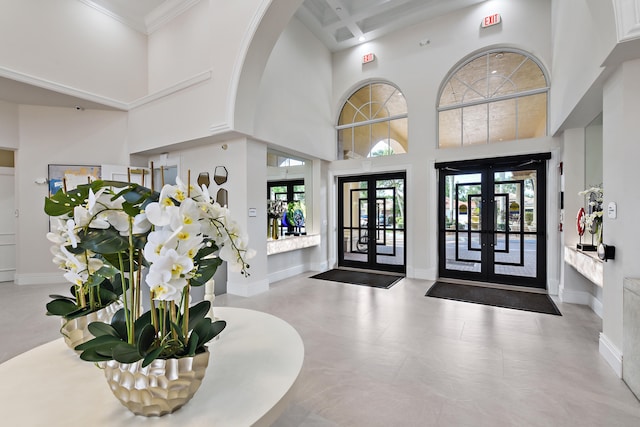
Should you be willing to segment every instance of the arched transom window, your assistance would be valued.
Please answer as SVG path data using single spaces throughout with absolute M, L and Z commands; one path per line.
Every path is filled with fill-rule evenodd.
M 408 152 L 408 124 L 406 100 L 398 88 L 386 83 L 369 83 L 355 91 L 347 100 L 342 108 L 337 125 L 338 153 L 338 159 L 363 158 L 404 153 Z
M 535 58 L 524 52 L 511 49 L 494 49 L 475 56 L 453 70 L 441 88 L 438 106 L 438 147 L 446 148 L 541 137 L 547 135 L 547 112 L 549 85 L 543 68 Z

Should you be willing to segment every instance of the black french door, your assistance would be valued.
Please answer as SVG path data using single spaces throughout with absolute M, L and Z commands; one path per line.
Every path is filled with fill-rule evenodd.
M 338 182 L 338 266 L 404 273 L 406 269 L 405 220 L 406 207 L 405 190 L 406 173 L 401 172 L 361 176 L 339 177 Z
M 439 171 L 439 277 L 452 278 L 546 289 L 546 160 L 550 158 L 550 153 L 543 154 L 436 164 Z

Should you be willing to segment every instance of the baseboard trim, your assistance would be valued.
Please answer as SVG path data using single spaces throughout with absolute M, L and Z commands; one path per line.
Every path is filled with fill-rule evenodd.
M 603 309 L 602 302 L 589 292 L 568 290 L 564 287 L 560 287 L 558 294 L 560 300 L 565 303 L 584 305 L 589 306 L 601 319 Z
M 268 275 L 268 279 L 269 283 L 273 283 L 282 280 L 301 274 L 310 269 L 307 266 L 302 264 L 283 270 L 273 272 Z
M 260 294 L 269 290 L 269 282 L 268 278 L 263 280 L 246 283 L 238 283 L 230 281 L 227 282 L 227 293 L 229 294 L 241 296 L 245 297 L 249 297 L 254 296 Z
M 62 273 L 42 273 L 20 274 L 16 273 L 14 279 L 16 285 L 32 285 L 55 284 L 61 284 L 67 282 L 64 278 Z
M 600 333 L 599 342 L 599 353 L 611 367 L 619 378 L 622 378 L 622 360 L 623 356 L 620 350 L 616 346 L 612 344 L 606 336 L 602 333 Z

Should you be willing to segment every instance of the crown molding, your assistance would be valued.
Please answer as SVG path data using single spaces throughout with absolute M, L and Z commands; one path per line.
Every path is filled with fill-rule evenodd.
M 106 97 L 98 95 L 85 91 L 76 89 L 72 87 L 41 78 L 0 66 L 0 77 L 5 78 L 62 94 L 93 102 L 116 109 L 125 110 L 129 110 L 129 104 Z
M 626 41 L 640 38 L 640 0 L 614 0 L 614 5 L 616 21 L 616 26 L 618 42 Z
M 149 34 L 145 24 L 143 22 L 115 13 L 108 9 L 98 4 L 91 0 L 77 0 L 82 3 L 102 13 L 107 16 L 124 24 L 134 29 L 139 32 L 145 34 Z
M 205 71 L 166 88 L 140 98 L 128 104 L 127 105 L 127 110 L 133 109 L 143 105 L 157 100 L 205 81 L 211 79 L 212 75 L 212 70 Z
M 167 0 L 166 2 L 148 14 L 145 18 L 146 34 L 149 35 L 192 7 L 201 0 Z
M 208 80 L 212 78 L 212 70 L 207 70 L 168 87 L 130 102 L 123 102 L 58 83 L 13 70 L 0 66 L 0 78 L 5 78 L 55 92 L 60 94 L 74 97 L 102 105 L 119 110 L 128 111 L 185 89 Z

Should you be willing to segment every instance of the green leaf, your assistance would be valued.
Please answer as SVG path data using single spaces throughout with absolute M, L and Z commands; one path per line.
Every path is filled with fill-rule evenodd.
M 223 262 L 222 258 L 216 257 L 214 258 L 206 258 L 198 261 L 198 268 L 196 272 L 196 276 L 191 281 L 192 286 L 202 286 L 212 278 L 215 273 L 217 269 Z
M 148 324 L 143 327 L 138 336 L 137 341 L 137 351 L 141 354 L 147 354 L 148 350 L 153 344 L 156 338 L 156 333 L 155 329 L 152 324 Z
M 96 337 L 108 335 L 115 337 L 120 339 L 120 336 L 115 328 L 109 324 L 102 322 L 91 322 L 88 326 L 88 331 Z
M 113 348 L 113 359 L 119 362 L 124 363 L 132 363 L 142 359 L 142 355 L 138 351 L 136 347 L 127 343 L 121 342 Z
M 194 325 L 195 325 L 203 319 L 209 311 L 211 304 L 209 300 L 204 300 L 189 308 L 189 330 L 192 330 Z
M 75 298 L 73 297 L 65 296 L 56 294 L 52 294 L 48 296 L 53 299 L 59 299 L 72 301 L 75 305 Z
M 123 236 L 115 229 L 110 228 L 108 229 L 90 229 L 85 233 L 78 233 L 81 240 L 79 246 L 100 254 L 115 254 L 127 251 L 129 247 L 127 238 Z
M 109 335 L 103 335 L 98 337 L 97 337 L 90 340 L 75 347 L 75 350 L 82 351 L 90 349 L 94 349 L 107 346 L 114 346 L 123 342 L 120 338 Z
M 146 367 L 147 366 L 160 356 L 165 347 L 161 346 L 148 353 L 144 358 L 143 360 L 142 367 Z
M 108 305 L 107 303 L 118 300 L 116 299 L 120 296 L 115 293 L 104 288 L 99 288 L 98 291 L 103 305 Z
M 213 322 L 212 326 L 213 332 L 214 334 L 212 338 L 213 338 L 220 334 L 226 327 L 226 321 L 222 320 L 218 320 L 218 321 Z
M 183 342 L 184 340 L 184 336 L 182 332 L 182 328 L 180 324 L 177 324 L 173 322 L 170 322 L 170 323 L 173 327 L 176 330 L 172 331 L 177 335 L 175 338 L 180 341 Z
M 195 356 L 197 348 L 198 348 L 199 344 L 199 336 L 194 330 L 191 335 L 189 339 L 188 344 L 187 355 L 190 356 Z
M 139 318 L 135 320 L 134 325 L 134 329 L 137 331 L 142 331 L 147 325 L 151 325 L 151 310 L 144 312 Z
M 84 351 L 80 354 L 80 359 L 87 361 L 94 362 L 98 362 L 112 360 L 112 356 L 107 356 L 100 354 L 94 350 L 93 349 L 89 349 Z
M 116 312 L 112 318 L 111 322 L 111 326 L 117 331 L 118 335 L 121 339 L 126 341 L 128 338 L 127 328 L 126 321 L 125 312 L 125 308 L 122 308 Z
M 65 316 L 70 313 L 74 311 L 78 308 L 74 302 L 65 298 L 60 299 L 56 299 L 46 304 L 47 312 L 48 315 Z

